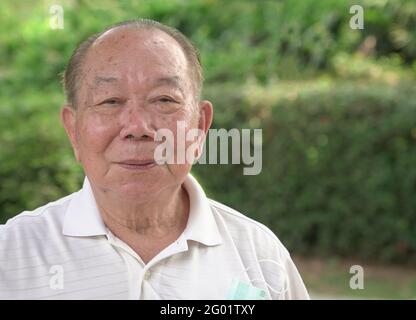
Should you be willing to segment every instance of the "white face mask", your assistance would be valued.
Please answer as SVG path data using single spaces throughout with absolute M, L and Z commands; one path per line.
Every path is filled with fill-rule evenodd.
M 278 295 L 284 294 L 288 289 L 288 281 L 289 281 L 287 273 L 283 265 L 275 260 L 267 259 L 263 259 L 258 261 L 259 263 L 264 262 L 269 262 L 275 264 L 281 270 L 284 277 L 283 283 L 283 287 L 281 290 L 277 290 L 271 287 L 267 282 L 262 279 L 254 279 L 249 283 L 239 280 L 239 277 L 234 278 L 228 291 L 226 299 L 229 300 L 265 300 L 267 296 L 267 292 L 265 290 L 252 285 L 252 283 L 257 282 L 265 282 L 266 287 Z M 242 271 L 244 272 L 250 269 L 250 266 Z

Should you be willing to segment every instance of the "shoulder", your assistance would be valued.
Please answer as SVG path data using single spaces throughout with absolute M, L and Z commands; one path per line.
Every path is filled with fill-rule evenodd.
M 37 239 L 41 239 L 53 235 L 55 230 L 62 228 L 62 223 L 65 211 L 74 194 L 71 194 L 30 211 L 24 211 L 7 221 L 4 225 L 0 225 L 0 247 L 12 245 L 23 242 L 32 241 Z
M 241 213 L 236 210 L 209 198 L 209 203 L 214 214 L 223 224 L 226 230 L 237 244 L 239 243 L 243 243 L 247 245 L 258 245 L 256 251 L 262 256 L 269 256 L 271 251 L 276 251 L 283 257 L 288 257 L 290 254 L 275 234 L 265 225 Z
M 288 251 L 273 232 L 263 224 L 250 218 L 235 210 L 225 205 L 215 201 L 209 200 L 212 210 L 224 237 L 231 238 L 232 243 L 240 254 L 240 256 L 245 265 L 257 265 L 261 273 L 260 279 L 264 279 L 268 286 L 279 290 L 270 292 L 272 299 L 310 299 L 302 279 Z M 271 268 L 269 263 L 274 263 L 275 266 Z M 279 274 L 278 269 L 284 272 Z M 258 274 L 255 278 L 259 278 Z

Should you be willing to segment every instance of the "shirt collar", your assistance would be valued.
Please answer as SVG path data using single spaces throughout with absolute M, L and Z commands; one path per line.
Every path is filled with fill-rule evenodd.
M 202 188 L 192 175 L 189 173 L 184 182 L 184 186 L 188 194 L 190 202 L 190 210 L 187 224 L 182 236 L 186 240 L 193 240 L 209 246 L 217 245 L 222 243 L 222 239 L 220 234 L 208 200 Z M 89 182 L 87 177 L 85 177 L 82 189 L 75 194 L 68 206 L 65 213 L 63 228 L 63 235 L 70 236 L 90 236 L 107 235 L 108 231 L 102 219 L 98 208 Z
M 82 189 L 76 193 L 70 202 L 66 210 L 63 227 L 63 235 L 70 236 L 88 236 L 107 235 L 107 229 L 102 219 L 98 208 L 88 179 L 85 177 Z
M 213 215 L 211 207 L 207 198 L 201 186 L 193 176 L 189 174 L 184 182 L 184 186 L 188 194 L 190 202 L 189 218 L 185 229 L 182 236 L 187 240 L 192 240 L 200 242 L 208 246 L 218 245 L 222 243 L 222 238 L 219 232 L 217 224 Z

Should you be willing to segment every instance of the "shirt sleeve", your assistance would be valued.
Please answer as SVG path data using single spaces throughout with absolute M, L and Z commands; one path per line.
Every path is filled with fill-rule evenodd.
M 310 298 L 306 288 L 302 279 L 294 263 L 289 254 L 287 254 L 283 261 L 284 262 L 283 266 L 286 271 L 287 278 L 286 279 L 286 291 L 282 294 L 284 295 L 283 299 L 298 300 L 309 300 Z
M 277 238 L 273 244 L 269 243 L 269 248 L 268 261 L 273 263 L 267 263 L 269 264 L 262 263 L 262 268 L 264 279 L 268 285 L 268 289 L 271 299 L 276 300 L 309 300 L 310 298 L 304 283 L 298 270 L 291 257 L 289 252 Z

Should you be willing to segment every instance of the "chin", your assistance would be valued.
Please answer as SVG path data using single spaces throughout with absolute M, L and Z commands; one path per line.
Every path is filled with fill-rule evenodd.
M 162 189 L 162 188 L 157 181 L 132 181 L 130 182 L 126 182 L 119 186 L 119 192 L 121 197 L 125 197 L 132 198 L 130 197 L 138 198 L 142 198 L 144 199 L 153 197 L 159 193 Z

